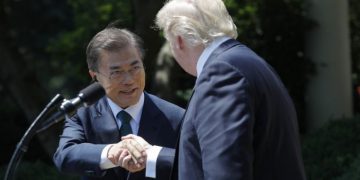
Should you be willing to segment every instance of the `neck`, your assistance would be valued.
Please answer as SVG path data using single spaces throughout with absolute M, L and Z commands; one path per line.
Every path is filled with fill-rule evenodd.
M 193 47 L 192 52 L 192 56 L 190 57 L 193 57 L 192 62 L 194 62 L 193 65 L 191 75 L 195 76 L 196 77 L 197 77 L 197 73 L 196 68 L 197 63 L 201 55 L 205 48 L 205 46 L 203 45 L 200 45 Z

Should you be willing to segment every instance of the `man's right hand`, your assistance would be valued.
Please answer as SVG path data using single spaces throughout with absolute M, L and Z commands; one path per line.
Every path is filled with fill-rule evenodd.
M 144 158 L 142 155 L 145 150 L 143 146 L 136 141 L 132 139 L 125 139 L 116 144 L 111 145 L 109 149 L 107 154 L 107 158 L 115 165 L 119 165 L 123 167 L 124 162 L 129 163 L 133 163 L 135 166 L 141 163 L 145 162 Z M 127 159 L 125 158 L 128 157 Z
M 122 159 L 123 163 L 122 167 L 126 169 L 131 172 L 136 172 L 141 170 L 145 168 L 147 155 L 146 153 L 146 149 L 150 148 L 151 146 L 148 142 L 143 139 L 142 137 L 131 134 L 128 135 L 123 137 L 122 136 L 122 141 L 127 142 L 125 141 L 129 141 L 130 142 L 126 143 L 126 148 L 128 152 L 129 153 L 133 156 L 136 157 L 138 163 L 137 163 L 131 159 L 127 158 Z

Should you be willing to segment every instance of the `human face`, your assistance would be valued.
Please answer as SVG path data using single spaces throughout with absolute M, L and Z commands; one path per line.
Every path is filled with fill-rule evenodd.
M 100 54 L 100 59 L 98 67 L 98 72 L 95 72 L 98 81 L 104 88 L 108 97 L 118 105 L 123 108 L 126 108 L 137 103 L 140 97 L 143 92 L 145 85 L 145 73 L 143 65 L 139 51 L 135 47 L 128 47 L 116 52 L 111 52 L 103 50 Z

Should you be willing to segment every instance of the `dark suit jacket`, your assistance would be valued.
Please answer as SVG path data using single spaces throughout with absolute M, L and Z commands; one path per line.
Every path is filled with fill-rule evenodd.
M 194 91 L 183 121 L 178 150 L 178 169 L 174 169 L 180 180 L 232 180 L 301 180 L 306 179 L 301 155 L 296 114 L 293 103 L 285 87 L 273 69 L 262 59 L 247 47 L 234 40 L 228 40 L 218 47 L 210 56 L 197 80 Z M 163 149 L 164 152 L 170 149 Z
M 73 173 L 82 175 L 84 179 L 98 179 L 97 177 L 103 177 L 99 179 L 113 179 L 122 180 L 127 178 L 132 180 L 139 179 L 145 179 L 144 170 L 137 173 L 132 173 L 128 175 L 127 171 L 119 167 L 114 168 L 107 170 L 101 170 L 99 167 L 102 149 L 108 144 L 119 142 L 121 139 L 115 119 L 107 102 L 105 96 L 95 104 L 87 108 L 82 108 L 78 110 L 77 114 L 66 121 L 63 133 L 61 136 L 58 149 L 54 155 L 54 162 L 60 171 L 67 173 Z M 173 148 L 175 147 L 179 129 L 180 122 L 184 112 L 182 108 L 149 94 L 145 93 L 144 105 L 139 127 L 138 135 L 144 138 L 148 143 L 161 146 Z M 169 169 L 164 171 L 159 168 L 157 170 L 157 179 L 168 179 L 170 171 Z M 166 161 L 172 161 L 172 157 Z

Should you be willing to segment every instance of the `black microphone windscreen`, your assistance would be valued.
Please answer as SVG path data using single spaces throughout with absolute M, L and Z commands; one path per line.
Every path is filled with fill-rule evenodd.
M 101 85 L 97 82 L 95 82 L 90 85 L 82 90 L 80 92 L 78 96 L 80 97 L 82 101 L 88 105 L 90 105 L 94 103 L 94 102 L 98 100 L 103 96 L 105 95 L 105 91 Z

